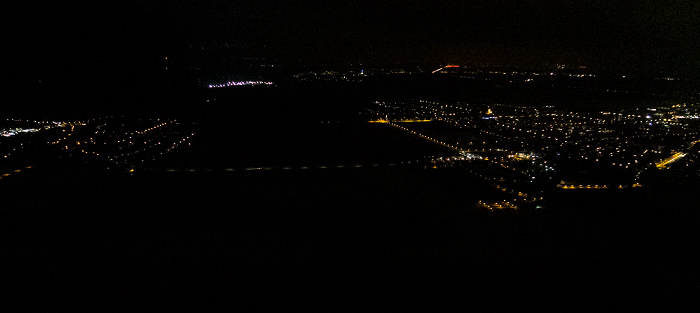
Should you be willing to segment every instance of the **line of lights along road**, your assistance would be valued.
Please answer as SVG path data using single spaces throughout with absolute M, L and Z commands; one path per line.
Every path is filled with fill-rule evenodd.
M 229 81 L 229 82 L 218 84 L 211 84 L 207 86 L 210 88 L 220 88 L 236 86 L 244 86 L 265 85 L 271 85 L 275 84 L 273 82 L 265 81 Z

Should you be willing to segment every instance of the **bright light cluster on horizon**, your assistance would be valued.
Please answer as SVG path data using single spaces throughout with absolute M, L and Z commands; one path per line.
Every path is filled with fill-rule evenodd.
M 212 88 L 219 88 L 235 86 L 243 86 L 264 85 L 272 85 L 273 83 L 274 82 L 258 81 L 231 81 L 221 84 L 217 84 L 213 85 L 211 84 L 207 87 Z
M 8 137 L 13 136 L 19 133 L 25 133 L 38 132 L 42 129 L 38 128 L 28 128 L 24 129 L 20 128 L 16 128 L 12 129 L 6 129 L 0 130 L 0 136 Z
M 0 129 L 0 136 L 7 137 L 13 136 L 22 133 L 31 133 L 38 132 L 42 130 L 49 129 L 53 127 L 60 126 L 60 122 L 35 121 L 31 120 L 11 119 L 5 119 L 8 121 L 20 122 L 37 123 L 43 124 L 50 123 L 54 125 L 45 125 L 40 127 L 28 128 L 19 127 L 3 129 Z

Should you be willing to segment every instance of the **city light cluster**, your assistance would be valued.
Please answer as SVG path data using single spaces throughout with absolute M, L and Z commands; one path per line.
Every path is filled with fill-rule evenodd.
M 273 82 L 265 81 L 230 81 L 225 83 L 219 84 L 211 84 L 207 86 L 210 88 L 220 88 L 236 86 L 244 86 L 265 85 L 271 85 L 275 84 Z
M 373 106 L 366 110 L 373 123 L 384 123 L 463 154 L 469 153 L 475 156 L 466 160 L 468 171 L 492 184 L 494 188 L 512 197 L 512 203 L 529 203 L 545 190 L 600 189 L 620 189 L 640 186 L 640 174 L 650 169 L 666 169 L 672 166 L 693 169 L 694 159 L 687 157 L 700 138 L 699 124 L 697 120 L 682 117 L 698 115 L 698 108 L 692 104 L 620 110 L 616 112 L 572 111 L 550 106 L 526 106 L 499 104 L 477 104 L 418 100 L 406 102 L 389 102 L 375 101 Z M 463 166 L 458 163 L 435 158 L 433 168 Z M 490 208 L 506 208 L 509 206 L 489 204 Z M 405 123 L 418 120 L 433 122 L 419 123 Z

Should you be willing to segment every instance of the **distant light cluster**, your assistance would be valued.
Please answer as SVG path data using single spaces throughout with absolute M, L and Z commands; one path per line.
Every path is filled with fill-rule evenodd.
M 8 129 L 0 130 L 0 135 L 6 137 L 14 136 L 15 135 L 19 133 L 37 132 L 41 130 L 42 129 L 36 128 L 30 128 L 24 129 L 20 128 L 16 128 L 14 129 Z
M 36 121 L 32 120 L 10 119 L 6 119 L 7 121 L 16 122 L 20 122 L 38 124 L 51 124 L 49 125 L 38 125 L 42 127 L 38 127 L 28 128 L 22 127 L 8 128 L 4 129 L 0 129 L 0 136 L 7 137 L 13 136 L 22 133 L 29 133 L 38 132 L 42 130 L 50 129 L 53 127 L 61 126 L 59 122 Z
M 225 83 L 212 85 L 211 83 L 208 87 L 211 88 L 221 88 L 235 86 L 243 86 L 264 85 L 273 85 L 273 82 L 261 81 L 230 81 Z

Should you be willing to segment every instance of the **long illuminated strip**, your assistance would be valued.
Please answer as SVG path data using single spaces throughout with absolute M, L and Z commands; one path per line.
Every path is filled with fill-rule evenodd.
M 666 167 L 667 165 L 672 163 L 682 158 L 688 154 L 685 153 L 679 152 L 670 157 L 657 163 L 656 162 L 656 167 L 660 169 L 662 169 Z
M 423 122 L 431 122 L 434 121 L 429 119 L 421 120 L 413 120 L 409 119 L 403 120 L 394 120 L 388 121 L 390 120 L 377 119 L 379 120 L 372 120 L 368 122 L 371 123 L 384 123 L 397 122 L 404 123 Z
M 448 68 L 457 68 L 461 66 L 458 65 L 447 65 L 445 66 L 440 68 L 432 72 L 433 73 L 435 73 L 443 69 Z
M 221 84 L 217 84 L 213 85 L 211 84 L 207 87 L 212 88 L 219 88 L 235 86 L 243 86 L 264 85 L 270 85 L 274 84 L 273 82 L 259 81 L 232 81 Z

